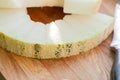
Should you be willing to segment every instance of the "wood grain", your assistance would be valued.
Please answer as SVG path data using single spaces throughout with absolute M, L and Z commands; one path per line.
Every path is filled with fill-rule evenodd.
M 7 80 L 110 80 L 110 73 L 114 59 L 114 51 L 109 45 L 112 39 L 112 34 L 111 34 L 108 39 L 107 39 L 103 42 L 97 47 L 81 55 L 73 56 L 74 57 L 65 58 L 54 60 L 42 60 L 27 58 L 15 55 L 5 51 L 2 49 L 0 49 L 0 72 L 5 76 Z M 115 2 L 115 0 L 103 0 L 103 2 L 99 11 L 112 16 L 113 16 L 114 12 Z M 42 13 L 42 20 L 41 18 L 37 19 L 39 17 L 36 17 L 38 13 L 36 11 L 36 13 L 33 18 L 37 21 L 39 20 L 45 23 L 47 23 L 51 21 L 52 20 L 58 19 L 63 17 L 64 15 L 62 12 L 61 8 L 59 16 L 55 17 L 57 16 L 52 15 L 52 17 L 47 17 L 49 16 L 44 13 Z M 30 13 L 31 10 L 32 12 L 32 9 L 28 9 L 30 14 L 32 15 L 34 13 Z M 55 12 L 58 13 L 59 11 L 59 10 Z

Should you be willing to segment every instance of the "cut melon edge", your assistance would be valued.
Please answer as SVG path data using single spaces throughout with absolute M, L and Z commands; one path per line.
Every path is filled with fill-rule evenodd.
M 32 58 L 45 59 L 58 58 L 67 57 L 79 54 L 83 54 L 83 53 L 88 51 L 96 47 L 97 46 L 103 41 L 111 34 L 113 30 L 113 26 L 114 22 L 112 22 L 109 27 L 107 27 L 104 31 L 99 33 L 94 36 L 82 41 L 70 43 L 60 44 L 39 44 L 35 43 L 35 44 L 24 42 L 14 39 L 1 32 L 0 33 L 0 37 L 2 44 L 1 43 L 0 47 L 10 52 L 18 55 Z

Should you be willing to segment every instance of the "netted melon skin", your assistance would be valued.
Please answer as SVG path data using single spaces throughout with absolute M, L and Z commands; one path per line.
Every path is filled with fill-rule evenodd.
M 84 40 L 76 42 L 61 44 L 39 44 L 29 43 L 18 40 L 15 39 L 1 32 L 0 33 L 0 47 L 8 51 L 18 55 L 28 57 L 40 59 L 48 59 L 55 58 L 53 59 L 58 58 L 67 57 L 79 54 L 81 54 L 91 49 L 96 47 L 97 46 L 109 36 L 113 30 L 113 23 L 111 23 L 108 27 L 101 32 L 99 32 L 99 33 Z

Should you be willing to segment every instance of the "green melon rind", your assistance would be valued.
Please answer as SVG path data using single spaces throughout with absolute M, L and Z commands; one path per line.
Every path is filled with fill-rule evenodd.
M 0 43 L 1 43 L 0 47 L 6 50 L 16 54 L 19 55 L 27 57 L 42 59 L 58 58 L 67 57 L 74 55 L 81 54 L 97 46 L 104 40 L 108 37 L 113 30 L 113 24 L 114 23 L 110 24 L 107 28 L 95 35 L 90 37 L 87 39 L 80 41 L 71 43 L 59 44 L 40 44 L 34 43 L 36 44 L 24 42 L 19 40 L 17 40 L 8 36 L 5 34 L 1 32 L 0 33 Z

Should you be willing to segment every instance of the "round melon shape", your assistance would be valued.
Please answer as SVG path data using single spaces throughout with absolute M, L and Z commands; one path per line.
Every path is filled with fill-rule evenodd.
M 77 14 L 70 15 L 66 15 L 63 19 L 59 20 L 46 24 L 44 24 L 40 22 L 36 22 L 32 21 L 27 13 L 26 9 L 0 9 L 0 47 L 6 50 L 14 53 L 18 55 L 35 58 L 41 59 L 45 59 L 56 58 L 66 57 L 83 53 L 99 45 L 102 41 L 106 39 L 113 30 L 113 24 L 112 26 L 114 19 L 110 16 L 105 15 L 101 13 L 100 13 L 90 16 L 77 15 Z

